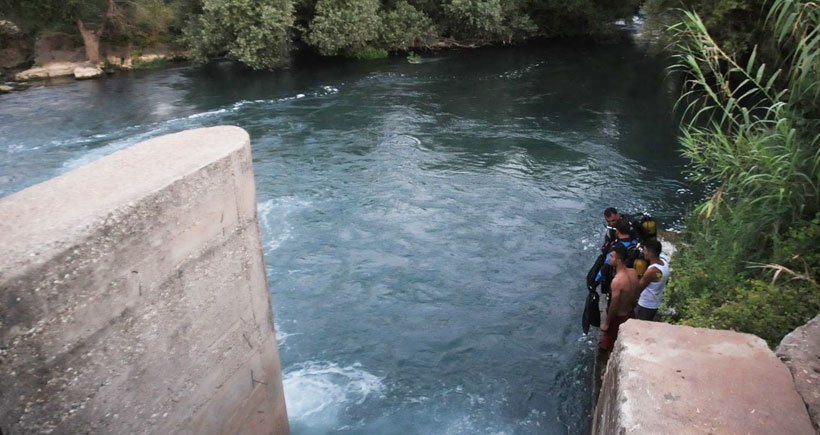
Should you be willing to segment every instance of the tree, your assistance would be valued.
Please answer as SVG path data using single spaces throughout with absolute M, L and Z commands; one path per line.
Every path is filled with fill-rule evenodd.
M 538 27 L 528 14 L 524 6 L 521 2 L 509 0 L 503 3 L 503 13 L 502 30 L 504 42 L 509 43 L 516 39 L 523 39 L 537 33 Z
M 32 39 L 36 39 L 37 35 L 49 31 L 69 32 L 78 31 L 83 40 L 87 59 L 94 63 L 101 63 L 100 43 L 106 39 L 120 38 L 127 41 L 138 36 L 156 40 L 166 32 L 174 19 L 176 7 L 181 3 L 192 0 L 64 0 L 50 0 L 28 1 L 0 0 L 0 9 L 10 18 L 20 25 Z
M 7 1 L 5 13 L 22 26 L 28 34 L 32 35 L 46 29 L 59 30 L 67 30 L 72 26 L 79 31 L 84 43 L 87 59 L 94 63 L 100 63 L 101 59 L 99 48 L 100 38 L 112 26 L 118 25 L 123 19 L 118 3 L 114 0 L 44 0 L 36 2 L 12 1 Z
M 451 0 L 443 6 L 450 34 L 454 37 L 462 39 L 494 39 L 503 34 L 503 9 L 500 0 Z
M 434 33 L 432 20 L 425 14 L 414 7 L 404 0 L 399 0 L 392 9 L 384 12 L 381 15 L 382 26 L 380 30 L 380 42 L 388 48 L 405 50 L 409 47 L 414 47 L 425 43 Z
M 293 3 L 289 0 L 204 0 L 201 14 L 191 20 L 185 31 L 185 39 L 191 48 L 192 55 L 195 61 L 204 62 L 216 55 L 224 54 L 255 69 L 272 69 L 288 64 L 291 45 L 291 32 L 293 24 Z
M 380 5 L 379 0 L 319 0 L 316 4 L 316 13 L 310 24 L 304 40 L 321 54 L 327 56 L 340 55 L 354 55 L 378 39 L 381 25 L 381 19 L 378 12 Z

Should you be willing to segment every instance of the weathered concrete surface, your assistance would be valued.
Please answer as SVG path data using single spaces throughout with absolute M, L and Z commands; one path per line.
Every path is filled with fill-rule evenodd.
M 805 325 L 795 330 L 783 338 L 776 351 L 776 355 L 782 360 L 789 369 L 793 377 L 795 386 L 798 392 L 802 396 L 814 425 L 815 430 L 820 434 L 820 314 Z
M 603 386 L 593 419 L 593 434 L 815 434 L 804 405 L 796 391 L 787 368 L 775 357 L 764 341 L 756 336 L 729 331 L 694 328 L 632 319 L 623 325 L 608 363 Z
M 0 428 L 3 434 L 42 433 L 288 433 L 280 367 L 256 215 L 255 191 L 248 134 L 236 127 L 213 127 L 155 138 L 0 200 L 0 402 Z

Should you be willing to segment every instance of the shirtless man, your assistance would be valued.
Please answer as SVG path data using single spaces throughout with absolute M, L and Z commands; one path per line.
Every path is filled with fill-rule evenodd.
M 616 244 L 610 253 L 610 263 L 615 269 L 616 274 L 611 284 L 611 300 L 606 316 L 600 328 L 603 334 L 600 345 L 601 349 L 608 351 L 612 350 L 621 324 L 634 317 L 634 309 L 640 293 L 639 288 L 639 280 L 634 269 L 628 268 L 626 264 L 627 250 L 622 244 Z

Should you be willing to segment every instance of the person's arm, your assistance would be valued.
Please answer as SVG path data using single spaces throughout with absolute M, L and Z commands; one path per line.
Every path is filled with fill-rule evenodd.
M 606 332 L 609 328 L 610 323 L 611 319 L 614 319 L 616 310 L 620 304 L 621 292 L 621 282 L 617 280 L 612 282 L 611 295 L 611 299 L 607 311 L 605 319 L 602 323 L 600 329 L 602 332 Z
M 661 281 L 662 277 L 662 272 L 658 269 L 654 267 L 650 267 L 644 274 L 640 279 L 638 289 L 639 293 L 643 291 L 647 286 L 653 282 Z

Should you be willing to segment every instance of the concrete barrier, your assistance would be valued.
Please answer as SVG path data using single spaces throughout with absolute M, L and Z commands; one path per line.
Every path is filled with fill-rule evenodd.
M 806 324 L 796 329 L 783 338 L 776 350 L 776 354 L 789 369 L 792 375 L 796 389 L 804 401 L 817 433 L 820 434 L 820 338 L 820 314 Z
M 593 434 L 770 434 L 811 435 L 815 433 L 804 403 L 796 391 L 789 371 L 775 356 L 762 339 L 748 334 L 633 320 L 626 322 L 621 328 L 616 345 L 608 362 L 601 392 L 593 418 Z
M 86 166 L 0 200 L 0 430 L 4 434 L 43 433 L 193 433 L 289 433 L 280 369 L 256 212 L 256 198 L 248 134 L 237 127 L 212 127 L 155 138 L 103 158 Z

